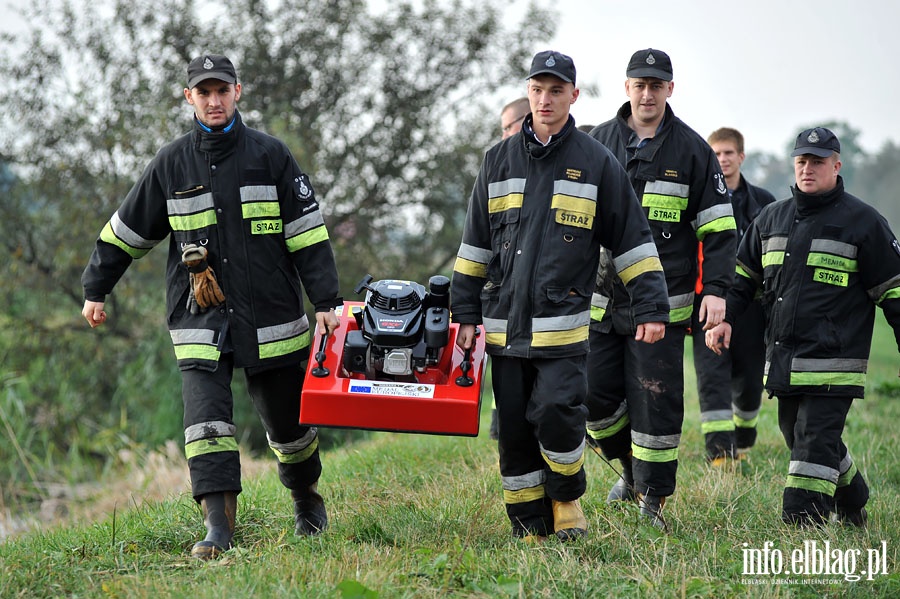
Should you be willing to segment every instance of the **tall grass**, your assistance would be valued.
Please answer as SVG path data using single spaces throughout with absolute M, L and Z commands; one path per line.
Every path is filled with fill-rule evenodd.
M 203 534 L 199 510 L 186 491 L 159 502 L 119 506 L 96 523 L 35 532 L 0 545 L 0 597 L 467 597 L 791 597 L 900 597 L 900 569 L 897 561 L 899 544 L 900 440 L 895 432 L 900 406 L 890 395 L 896 384 L 897 351 L 892 337 L 880 321 L 870 378 L 870 397 L 853 405 L 845 437 L 872 489 L 869 527 L 863 530 L 833 525 L 800 531 L 780 524 L 780 502 L 789 456 L 777 428 L 775 400 L 763 401 L 759 439 L 749 461 L 733 471 L 706 466 L 690 362 L 686 362 L 688 397 L 676 493 L 665 508 L 671 534 L 665 535 L 641 521 L 634 506 L 607 507 L 604 496 L 617 475 L 596 455 L 587 455 L 588 490 L 582 502 L 590 525 L 590 537 L 567 546 L 553 541 L 535 548 L 512 540 L 501 501 L 496 446 L 486 435 L 490 398 L 485 400 L 481 436 L 468 438 L 377 433 L 370 440 L 324 452 L 325 470 L 320 486 L 329 506 L 330 528 L 321 538 L 294 538 L 290 499 L 274 475 L 274 465 L 247 483 L 241 496 L 235 549 L 216 562 L 200 563 L 187 557 L 191 544 Z M 745 549 L 762 549 L 768 541 L 789 560 L 792 552 L 814 545 L 842 553 L 861 550 L 857 571 L 864 569 L 867 551 L 880 549 L 885 541 L 888 572 L 850 583 L 841 575 L 821 576 L 749 575 L 743 572 Z

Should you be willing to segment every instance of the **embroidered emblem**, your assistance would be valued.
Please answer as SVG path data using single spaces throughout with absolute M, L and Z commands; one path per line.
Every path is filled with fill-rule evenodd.
M 210 58 L 206 57 L 204 62 L 203 65 L 204 69 L 209 70 L 213 68 L 214 68 L 214 64 Z
M 555 66 L 556 62 L 552 55 L 545 61 L 545 66 L 550 67 L 551 67 Z
M 655 64 L 656 60 L 655 58 L 652 54 L 648 54 L 647 59 L 646 57 L 646 62 L 649 66 Z
M 714 177 L 716 181 L 716 190 L 720 195 L 724 195 L 728 192 L 727 187 L 725 183 L 724 175 L 720 173 L 715 173 Z
M 896 238 L 892 242 L 892 246 L 895 251 L 899 254 L 900 254 L 900 242 L 899 244 Z
M 815 130 L 813 130 L 808 137 L 808 142 L 813 144 L 817 143 L 821 140 L 820 139 Z
M 308 181 L 306 175 L 302 175 L 294 179 L 296 195 L 301 200 L 307 200 L 311 198 L 313 194 L 312 188 Z

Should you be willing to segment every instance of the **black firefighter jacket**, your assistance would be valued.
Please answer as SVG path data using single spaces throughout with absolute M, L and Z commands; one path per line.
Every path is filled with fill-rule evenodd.
M 333 253 L 313 188 L 285 145 L 275 138 L 245 126 L 236 111 L 234 125 L 223 131 L 208 132 L 194 119 L 194 130 L 162 148 L 104 227 L 82 277 L 86 300 L 103 301 L 134 259 L 140 258 L 166 237 L 170 237 L 166 276 L 167 321 L 180 368 L 215 369 L 222 350 L 233 350 L 236 366 L 257 370 L 303 360 L 309 353 L 310 327 L 304 308 L 301 282 L 317 312 L 337 305 L 338 281 Z M 204 245 L 209 252 L 208 263 L 213 268 L 226 299 L 224 304 L 195 315 L 188 310 L 189 274 L 180 259 L 184 244 Z
M 571 116 L 561 132 L 543 147 L 531 132 L 532 116 L 525 119 L 522 133 L 497 144 L 486 153 L 470 199 L 461 246 L 455 263 L 451 291 L 451 312 L 455 322 L 484 325 L 489 354 L 527 358 L 554 358 L 585 354 L 588 350 L 591 296 L 595 284 L 601 243 L 613 253 L 618 273 L 646 322 L 666 322 L 668 311 L 664 278 L 650 231 L 624 170 L 606 148 L 576 128 Z
M 633 132 L 626 122 L 631 113 L 631 104 L 626 102 L 613 119 L 596 127 L 590 134 L 610 149 L 627 172 L 649 222 L 665 274 L 670 304 L 670 324 L 689 326 L 694 303 L 694 289 L 697 277 L 697 242 L 703 242 L 704 252 L 703 287 L 705 293 L 725 298 L 733 280 L 737 242 L 734 218 L 724 179 L 714 152 L 700 136 L 675 116 L 668 103 L 661 129 L 641 147 L 630 154 L 627 147 Z M 598 279 L 597 296 L 594 303 L 594 328 L 607 333 L 611 329 L 613 312 L 617 321 L 626 313 L 625 319 L 634 320 L 629 313 L 628 297 L 614 273 L 606 271 Z M 634 323 L 617 324 L 617 332 L 631 334 Z
M 736 282 L 727 299 L 726 322 L 735 323 L 760 287 L 766 319 L 766 389 L 774 396 L 809 394 L 862 398 L 874 323 L 874 306 L 880 305 L 900 344 L 900 247 L 884 218 L 872 207 L 844 191 L 842 178 L 838 178 L 838 184 L 834 190 L 821 195 L 808 195 L 792 187 L 793 197 L 767 206 L 752 224 L 739 249 Z

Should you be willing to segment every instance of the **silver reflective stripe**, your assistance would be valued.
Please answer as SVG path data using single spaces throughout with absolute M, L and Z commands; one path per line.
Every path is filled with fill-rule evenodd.
M 588 326 L 590 323 L 590 311 L 585 311 L 580 313 L 571 315 L 552 317 L 538 317 L 532 319 L 532 332 L 568 331 L 583 326 Z
M 206 193 L 193 197 L 180 199 L 167 199 L 167 211 L 170 216 L 179 215 L 188 215 L 201 212 L 205 210 L 214 209 L 213 197 L 211 193 Z
M 680 442 L 680 434 L 668 435 L 662 435 L 658 436 L 641 433 L 631 430 L 632 441 L 638 446 L 653 449 L 664 449 L 677 448 Z
M 689 197 L 690 187 L 689 185 L 672 182 L 662 181 L 653 181 L 646 184 L 644 189 L 644 193 L 650 193 L 685 198 Z
M 772 238 L 762 240 L 762 253 L 765 254 L 770 252 L 787 250 L 787 237 L 778 237 L 770 237 Z
M 216 330 L 206 329 L 175 329 L 170 331 L 170 335 L 173 343 L 177 345 L 188 344 L 203 344 L 214 345 L 215 334 Z
M 848 472 L 852 467 L 854 462 L 849 452 L 849 450 L 841 462 L 839 466 L 841 476 L 842 475 Z
M 273 185 L 256 185 L 254 186 L 245 186 L 240 188 L 240 196 L 242 202 L 273 201 L 278 201 L 277 188 Z
M 287 443 L 281 443 L 273 442 L 267 433 L 267 438 L 268 444 L 272 449 L 276 450 L 282 454 L 290 455 L 302 451 L 315 441 L 317 436 L 317 427 L 311 427 L 303 437 L 294 441 Z
M 502 488 L 507 491 L 518 491 L 524 489 L 536 487 L 545 483 L 546 477 L 544 470 L 530 472 L 526 474 L 514 476 L 502 476 Z
M 540 451 L 545 455 L 553 462 L 559 464 L 572 464 L 577 462 L 582 458 L 584 451 L 586 440 L 584 438 L 576 449 L 568 452 L 555 452 L 547 450 L 543 445 L 540 445 Z
M 184 430 L 185 440 L 185 444 L 204 439 L 232 436 L 233 437 L 236 431 L 236 426 L 223 421 L 212 421 L 195 424 L 190 426 Z
M 596 201 L 598 194 L 598 189 L 596 185 L 564 180 L 556 180 L 554 183 L 554 195 L 558 194 L 562 194 Z
M 709 411 L 701 412 L 701 422 L 732 420 L 733 415 L 731 410 L 713 410 Z
M 742 420 L 747 421 L 752 420 L 758 416 L 760 409 L 752 410 L 743 410 L 733 405 L 732 406 L 733 414 Z
M 845 359 L 841 358 L 829 359 L 794 358 L 791 363 L 791 370 L 795 372 L 852 372 L 863 373 L 867 372 L 867 360 L 861 359 Z
M 284 234 L 286 238 L 290 238 L 317 227 L 324 225 L 323 215 L 317 210 L 300 218 L 285 224 L 284 227 Z
M 587 421 L 587 428 L 596 431 L 603 430 L 615 424 L 627 411 L 627 403 L 624 399 L 615 411 L 613 415 L 603 419 L 594 421 Z
M 692 291 L 691 293 L 674 296 L 669 297 L 670 310 L 674 310 L 680 308 L 684 308 L 689 306 L 693 306 L 694 302 L 694 294 Z
M 463 259 L 482 264 L 488 264 L 492 256 L 492 251 L 489 249 L 485 249 L 466 244 L 461 244 L 457 256 Z
M 523 177 L 520 179 L 510 179 L 503 181 L 495 182 L 488 184 L 488 197 L 501 197 L 513 193 L 520 193 L 524 192 L 526 181 Z
M 813 239 L 810 248 L 810 252 L 823 252 L 841 256 L 851 259 L 856 259 L 858 254 L 858 248 L 854 245 L 849 244 L 833 240 L 819 239 Z
M 720 204 L 709 208 L 698 213 L 696 220 L 692 223 L 695 230 L 700 228 L 707 224 L 720 218 L 733 216 L 733 210 L 731 204 Z
M 605 309 L 607 308 L 610 300 L 609 298 L 601 294 L 597 293 L 592 294 L 591 304 L 593 307 Z
M 304 314 L 301 318 L 291 322 L 257 329 L 257 333 L 258 343 L 262 345 L 268 343 L 296 337 L 309 330 L 309 326 L 308 317 Z
M 614 264 L 617 272 L 620 272 L 644 259 L 651 257 L 658 257 L 658 251 L 655 243 L 650 242 L 638 246 L 628 251 L 614 259 Z
M 507 320 L 503 319 L 483 318 L 482 324 L 483 324 L 486 333 L 505 333 L 507 326 Z
M 878 300 L 889 290 L 896 287 L 900 287 L 900 275 L 897 275 L 884 283 L 875 287 L 874 287 L 867 291 L 868 296 L 874 301 Z
M 121 219 L 116 211 L 112 216 L 109 222 L 112 229 L 115 235 L 129 246 L 138 249 L 151 249 L 161 240 L 149 240 L 142 237 L 129 228 Z
M 801 475 L 831 482 L 836 484 L 840 474 L 838 470 L 823 465 L 806 462 L 791 460 L 789 466 L 789 475 Z

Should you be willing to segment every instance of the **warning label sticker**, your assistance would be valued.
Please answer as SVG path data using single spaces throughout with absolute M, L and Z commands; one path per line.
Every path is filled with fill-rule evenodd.
M 434 396 L 434 385 L 417 383 L 409 383 L 378 381 L 352 381 L 349 385 L 348 391 L 351 393 L 377 395 L 401 397 L 430 398 Z

